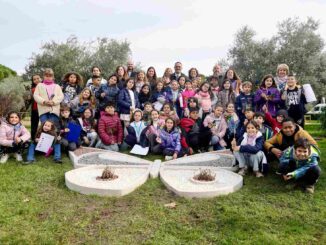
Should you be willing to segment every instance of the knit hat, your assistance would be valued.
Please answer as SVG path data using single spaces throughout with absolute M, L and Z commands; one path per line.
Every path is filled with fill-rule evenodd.
M 282 109 L 280 111 L 279 109 L 276 113 L 276 116 L 283 116 L 285 119 L 288 115 L 288 114 L 286 110 Z

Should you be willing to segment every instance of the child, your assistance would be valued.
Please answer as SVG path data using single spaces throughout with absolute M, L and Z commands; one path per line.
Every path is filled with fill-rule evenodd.
M 139 71 L 137 74 L 137 78 L 135 84 L 135 89 L 137 92 L 139 94 L 141 90 L 144 85 L 144 84 L 148 84 L 146 76 L 144 71 Z
M 97 91 L 95 95 L 96 97 L 99 101 L 99 106 L 98 104 L 99 111 L 104 111 L 106 106 L 109 102 L 115 104 L 115 108 L 117 104 L 117 98 L 119 93 L 119 89 L 117 85 L 117 76 L 114 74 L 108 77 L 108 83 L 101 86 L 99 90 Z
M 246 129 L 245 125 L 250 121 L 253 120 L 255 112 L 254 112 L 252 108 L 247 108 L 244 114 L 245 118 L 244 122 L 242 122 L 239 120 L 238 126 L 236 130 L 236 139 L 238 139 L 245 133 Z
M 287 111 L 282 109 L 277 111 L 276 114 L 276 118 L 273 118 L 269 112 L 266 106 L 263 106 L 262 110 L 264 111 L 265 115 L 266 121 L 271 127 L 273 131 L 273 134 L 276 134 L 281 131 L 282 127 L 282 123 L 284 119 L 288 117 L 288 115 Z
M 219 85 L 219 81 L 217 76 L 211 76 L 209 79 L 209 81 L 211 86 L 211 90 L 214 94 L 217 99 L 218 95 L 218 94 L 220 90 Z
M 180 118 L 182 115 L 182 109 L 180 105 L 180 100 L 182 100 L 181 90 L 179 89 L 179 85 L 177 81 L 175 80 L 174 79 L 171 83 L 172 98 L 172 102 L 174 109 L 177 113 Z
M 101 83 L 102 79 L 100 76 L 93 75 L 91 81 L 93 81 L 86 86 L 91 90 L 91 91 L 95 96 L 97 92 L 98 92 L 101 87 Z M 97 102 L 98 104 L 98 100 L 97 98 Z
M 80 74 L 79 74 L 75 72 L 70 72 L 66 74 L 65 74 L 61 84 L 62 91 L 64 95 L 64 103 L 65 103 L 69 104 L 76 96 L 80 94 L 82 90 L 82 86 L 83 80 Z
M 212 107 L 216 104 L 216 99 L 213 93 L 210 88 L 210 86 L 208 82 L 203 82 L 205 83 L 202 83 L 199 89 L 199 90 L 195 96 L 198 99 L 200 107 L 201 107 L 202 111 L 202 119 L 204 120 L 206 116 L 207 115 L 212 111 Z
M 45 122 L 46 120 L 50 120 L 54 122 L 56 128 L 58 129 L 59 127 L 60 104 L 63 100 L 64 96 L 61 89 L 59 85 L 55 84 L 54 79 L 54 74 L 52 69 L 48 68 L 44 70 L 43 82 L 36 86 L 34 94 L 34 98 L 37 103 L 38 112 L 41 123 Z
M 275 78 L 274 79 L 276 83 L 278 90 L 280 91 L 284 90 L 285 86 L 287 82 L 288 77 L 287 76 L 289 73 L 289 66 L 286 64 L 279 64 L 277 68 L 277 73 Z
M 265 75 L 263 79 L 259 89 L 257 90 L 254 98 L 254 102 L 256 105 L 256 111 L 261 112 L 262 112 L 262 108 L 265 104 L 266 105 L 270 114 L 274 117 L 276 116 L 276 112 L 279 107 L 280 101 L 280 94 L 278 90 L 274 79 L 272 75 Z
M 171 103 L 164 103 L 164 104 L 162 108 L 162 112 L 161 110 L 159 118 L 164 121 L 167 119 L 165 118 L 170 118 L 174 120 L 175 124 L 178 125 L 180 121 L 180 120 L 177 114 L 173 109 L 174 109 Z
M 250 81 L 246 81 L 242 83 L 242 87 L 243 91 L 240 94 L 236 99 L 236 111 L 241 123 L 243 123 L 245 119 L 245 115 L 244 114 L 246 110 L 247 109 L 251 109 L 253 112 L 254 108 L 254 94 L 251 93 L 252 89 L 252 84 Z
M 167 118 L 165 121 L 165 125 L 161 131 L 159 137 L 156 138 L 156 142 L 160 144 L 160 149 L 156 152 L 155 150 L 153 153 L 162 153 L 165 157 L 166 160 L 177 159 L 175 158 L 181 157 L 184 155 L 181 149 L 180 136 L 179 130 L 176 128 L 176 124 L 175 123 L 171 118 Z
M 265 141 L 269 139 L 273 136 L 273 132 L 271 128 L 268 126 L 264 124 L 265 120 L 265 116 L 264 113 L 260 112 L 256 112 L 254 115 L 254 120 L 257 124 L 259 128 L 259 130 L 262 134 L 263 136 L 263 140 Z
M 118 98 L 118 107 L 120 114 L 120 118 L 123 122 L 126 129 L 129 125 L 130 121 L 130 113 L 134 111 L 136 108 L 140 108 L 139 102 L 138 100 L 138 96 L 136 92 L 134 92 L 134 81 L 132 78 L 128 78 L 126 82 L 125 87 L 121 90 L 119 91 Z
M 18 112 L 12 111 L 7 114 L 6 121 L 1 121 L 0 132 L 0 153 L 1 157 L 0 162 L 2 164 L 7 162 L 10 153 L 14 153 L 14 155 L 17 161 L 20 162 L 22 161 L 22 156 L 23 150 L 28 147 L 28 141 L 30 140 L 31 136 L 29 132 L 21 123 L 21 119 Z
M 213 147 L 213 150 L 223 150 L 226 145 L 226 141 L 225 143 L 224 138 L 227 128 L 227 124 L 223 115 L 223 107 L 219 105 L 217 105 L 214 110 L 214 112 L 206 116 L 205 120 L 204 118 L 203 126 L 209 128 L 211 133 L 210 142 L 210 143 Z
M 289 117 L 290 117 L 299 125 L 303 128 L 304 128 L 304 114 L 306 113 L 305 104 L 307 103 L 303 88 L 299 85 L 297 85 L 297 81 L 294 75 L 290 74 L 288 76 L 287 84 L 282 92 L 282 100 L 284 101 L 286 109 L 287 109 Z
M 86 108 L 90 107 L 93 111 L 93 115 L 95 112 L 95 107 L 96 105 L 95 98 L 90 89 L 91 88 L 84 88 L 78 97 L 75 98 L 70 104 L 70 109 L 71 107 L 73 117 L 76 118 L 80 117 Z
M 198 99 L 194 97 L 192 97 L 188 99 L 188 104 L 187 104 L 185 109 L 184 110 L 183 115 L 184 113 L 184 117 L 189 117 L 190 112 L 189 114 L 191 108 L 197 108 L 199 111 L 199 118 L 201 118 L 201 109 L 199 107 Z
M 226 147 L 229 149 L 231 149 L 231 144 L 232 140 L 236 137 L 236 132 L 238 127 L 239 121 L 237 114 L 235 112 L 235 108 L 234 104 L 230 102 L 226 105 L 226 109 L 224 113 L 224 117 L 226 121 L 227 125 L 227 129 L 225 134 L 224 139 L 226 143 Z
M 34 142 L 31 143 L 28 150 L 27 160 L 24 164 L 31 164 L 35 162 L 35 156 L 34 158 L 36 146 L 39 141 L 40 137 L 42 133 L 48 134 L 54 136 L 53 148 L 54 152 L 54 162 L 57 163 L 61 164 L 62 163 L 61 156 L 61 146 L 59 142 L 61 137 L 57 135 L 56 131 L 57 131 L 53 122 L 49 120 L 46 120 L 38 129 L 35 138 Z
M 81 135 L 82 141 L 82 145 L 85 145 L 90 147 L 94 147 L 98 136 L 96 132 L 97 124 L 95 119 L 94 118 L 94 113 L 93 109 L 88 107 L 83 111 L 82 116 L 78 118 L 78 121 L 82 129 Z
M 235 138 L 232 142 L 232 147 L 235 157 L 239 163 L 239 169 L 238 174 L 243 176 L 246 174 L 248 167 L 252 167 L 254 173 L 257 178 L 265 176 L 259 171 L 259 169 L 261 162 L 266 163 L 265 155 L 263 151 L 263 139 L 262 135 L 259 131 L 257 123 L 253 121 L 249 121 L 246 125 L 246 132 L 236 143 Z
M 40 75 L 36 74 L 35 73 L 32 77 L 31 95 L 32 99 L 31 100 L 32 104 L 31 113 L 31 137 L 33 141 L 35 139 L 35 135 L 38 127 L 39 121 L 39 117 L 37 105 L 36 101 L 33 98 L 34 93 L 37 85 L 42 82 Z
M 65 150 L 66 149 L 68 151 L 74 151 L 79 147 L 81 142 L 78 140 L 77 142 L 71 141 L 68 140 L 67 137 L 70 130 L 69 127 L 68 129 L 69 124 L 77 124 L 77 123 L 72 117 L 71 113 L 71 109 L 69 106 L 65 105 L 62 105 L 60 109 L 60 130 L 61 144 Z M 80 136 L 79 134 L 78 139 Z
M 123 129 L 121 123 L 121 122 L 117 113 L 115 113 L 115 104 L 111 102 L 110 102 L 105 106 L 105 110 L 101 112 L 101 116 L 99 120 L 98 127 L 98 134 L 100 139 L 96 145 L 96 148 L 99 148 L 118 152 L 119 150 L 119 144 L 120 146 L 123 140 Z
M 196 92 L 193 90 L 191 81 L 187 80 L 184 85 L 185 85 L 185 89 L 184 90 L 181 94 L 183 101 L 183 109 L 187 108 L 188 103 L 188 99 L 195 96 Z
M 172 95 L 171 88 L 169 87 L 164 88 L 163 83 L 164 82 L 158 81 L 156 85 L 156 87 L 152 94 L 151 101 L 154 105 L 155 109 L 161 109 L 164 103 L 173 101 L 172 100 Z
M 138 96 L 139 101 L 140 105 L 140 109 L 144 110 L 144 106 L 146 102 L 150 102 L 151 96 L 150 86 L 148 84 L 144 84 L 142 87 L 140 92 Z
M 222 84 L 222 89 L 218 94 L 218 104 L 222 106 L 224 107 L 222 108 L 226 108 L 226 106 L 228 103 L 232 103 L 235 104 L 236 99 L 236 95 L 233 90 L 233 89 L 229 80 L 225 80 Z
M 138 110 L 135 110 L 132 117 L 132 121 L 128 127 L 127 126 L 127 131 L 128 133 L 125 138 L 125 142 L 126 142 L 128 146 L 132 148 L 135 144 L 141 145 L 142 147 L 146 147 L 150 144 L 149 143 L 146 136 L 146 132 L 147 128 L 145 122 L 142 120 L 143 114 L 141 110 L 137 109 Z
M 186 89 L 185 88 L 185 83 L 187 80 L 187 78 L 186 77 L 181 75 L 178 79 L 177 81 L 178 81 L 181 91 L 182 90 Z
M 181 136 L 181 145 L 183 149 L 185 149 L 186 152 L 191 155 L 200 148 L 201 144 L 200 143 L 200 136 L 201 120 L 198 115 L 199 111 L 198 108 L 191 108 L 189 112 L 189 118 L 182 118 L 180 122 Z
M 160 146 L 156 139 L 160 135 L 160 131 L 163 127 L 165 122 L 164 121 L 159 119 L 159 111 L 158 111 L 154 109 L 154 110 L 151 111 L 151 121 L 146 132 L 147 139 L 149 140 L 150 151 L 153 152 L 160 152 Z
M 321 169 L 318 165 L 320 158 L 317 149 L 311 145 L 307 139 L 303 138 L 299 138 L 293 146 L 284 151 L 280 159 L 280 166 L 278 172 L 282 174 L 284 180 L 287 181 L 293 179 L 297 181 L 302 181 L 306 192 L 309 193 L 314 193 L 314 186 L 317 182 L 321 173 Z
M 144 121 L 146 125 L 149 125 L 151 120 L 151 113 L 153 109 L 153 107 L 151 103 L 150 102 L 146 102 L 144 105 L 143 117 L 143 121 Z
M 240 93 L 241 81 L 240 79 L 234 70 L 230 68 L 226 72 L 223 80 L 229 80 L 231 84 L 232 88 L 236 95 L 237 97 Z

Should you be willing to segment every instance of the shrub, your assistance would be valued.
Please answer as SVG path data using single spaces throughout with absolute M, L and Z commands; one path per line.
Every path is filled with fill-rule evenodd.
M 8 77 L 3 80 L 0 84 L 0 116 L 5 116 L 9 111 L 14 110 L 20 111 L 24 110 L 25 106 L 25 102 L 24 99 L 26 92 L 26 91 L 22 83 L 22 79 L 19 77 Z

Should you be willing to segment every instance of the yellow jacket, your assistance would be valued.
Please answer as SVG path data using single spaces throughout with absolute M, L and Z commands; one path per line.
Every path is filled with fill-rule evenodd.
M 272 147 L 279 148 L 284 148 L 284 151 L 286 147 L 282 147 L 283 144 L 284 146 L 283 138 L 283 134 L 281 129 L 281 131 L 268 140 L 266 142 L 265 140 L 264 146 L 267 151 L 270 151 Z M 300 138 L 306 138 L 309 142 L 311 144 L 317 147 L 318 147 L 318 144 L 317 143 L 308 132 L 303 129 L 298 125 L 295 126 L 299 128 L 297 129 L 296 127 L 296 131 L 294 134 L 294 142 L 295 142 Z

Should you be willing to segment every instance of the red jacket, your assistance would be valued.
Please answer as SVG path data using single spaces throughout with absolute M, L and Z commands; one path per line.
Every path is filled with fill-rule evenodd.
M 104 111 L 103 112 L 102 110 L 100 119 L 98 125 L 98 133 L 101 140 L 103 144 L 108 145 L 119 143 L 122 143 L 123 139 L 123 129 L 120 120 L 116 112 L 113 116 L 108 114 Z
M 273 131 L 274 135 L 275 135 L 281 131 L 282 127 L 282 123 L 280 123 L 274 118 L 273 118 L 269 112 L 266 112 L 265 115 L 266 120 L 270 125 Z
M 183 148 L 187 148 L 189 147 L 187 143 L 187 138 L 186 140 L 185 134 L 188 134 L 191 130 L 192 129 L 194 124 L 196 123 L 193 119 L 189 118 L 182 118 L 180 122 L 180 128 L 182 129 L 181 138 L 181 145 Z

